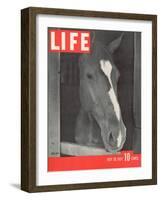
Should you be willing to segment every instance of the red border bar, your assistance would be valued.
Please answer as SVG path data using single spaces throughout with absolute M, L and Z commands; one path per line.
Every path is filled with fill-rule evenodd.
M 133 154 L 133 152 L 131 151 L 124 151 L 119 154 L 113 155 L 115 154 L 110 155 L 96 156 L 87 156 L 67 157 L 49 157 L 48 160 L 48 172 L 55 171 L 61 171 L 76 170 L 80 170 L 99 169 L 104 169 L 121 168 L 140 167 L 141 167 L 141 154 Z

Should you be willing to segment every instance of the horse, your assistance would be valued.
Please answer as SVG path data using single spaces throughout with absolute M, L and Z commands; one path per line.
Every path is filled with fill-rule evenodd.
M 123 147 L 126 140 L 126 128 L 122 118 L 120 106 L 118 101 L 117 90 L 117 85 L 120 74 L 115 64 L 114 63 L 112 55 L 120 45 L 123 37 L 123 34 L 107 45 L 103 44 L 99 41 L 95 40 L 91 42 L 91 52 L 88 54 L 82 54 L 80 55 L 78 64 L 80 77 L 79 86 L 80 109 L 76 120 L 75 133 L 75 141 L 77 144 L 89 146 L 100 146 L 104 148 L 107 152 L 114 153 L 119 152 Z

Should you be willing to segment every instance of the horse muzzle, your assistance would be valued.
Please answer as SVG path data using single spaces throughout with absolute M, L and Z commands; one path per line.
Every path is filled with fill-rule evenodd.
M 123 147 L 126 140 L 126 128 L 123 122 L 121 122 L 120 125 L 119 129 L 116 131 L 117 130 L 110 131 L 107 133 L 104 128 L 104 130 L 101 130 L 101 135 L 103 140 L 104 146 L 107 152 L 113 153 L 117 153 L 117 152 L 121 151 L 121 150 Z

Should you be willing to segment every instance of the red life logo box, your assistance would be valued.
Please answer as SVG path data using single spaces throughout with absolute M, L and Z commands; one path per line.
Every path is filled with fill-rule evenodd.
M 52 29 L 53 30 L 49 30 L 49 52 L 60 52 L 77 53 L 90 53 L 90 32 L 88 31 L 69 30 L 64 30 Z

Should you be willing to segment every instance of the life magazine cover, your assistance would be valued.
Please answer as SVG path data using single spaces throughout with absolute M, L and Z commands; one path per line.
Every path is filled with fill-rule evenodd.
M 141 32 L 127 32 L 102 30 L 70 29 L 53 27 L 49 27 L 47 31 L 48 37 L 48 89 L 47 87 L 48 95 L 48 171 L 55 171 L 78 170 L 118 168 L 141 167 Z

